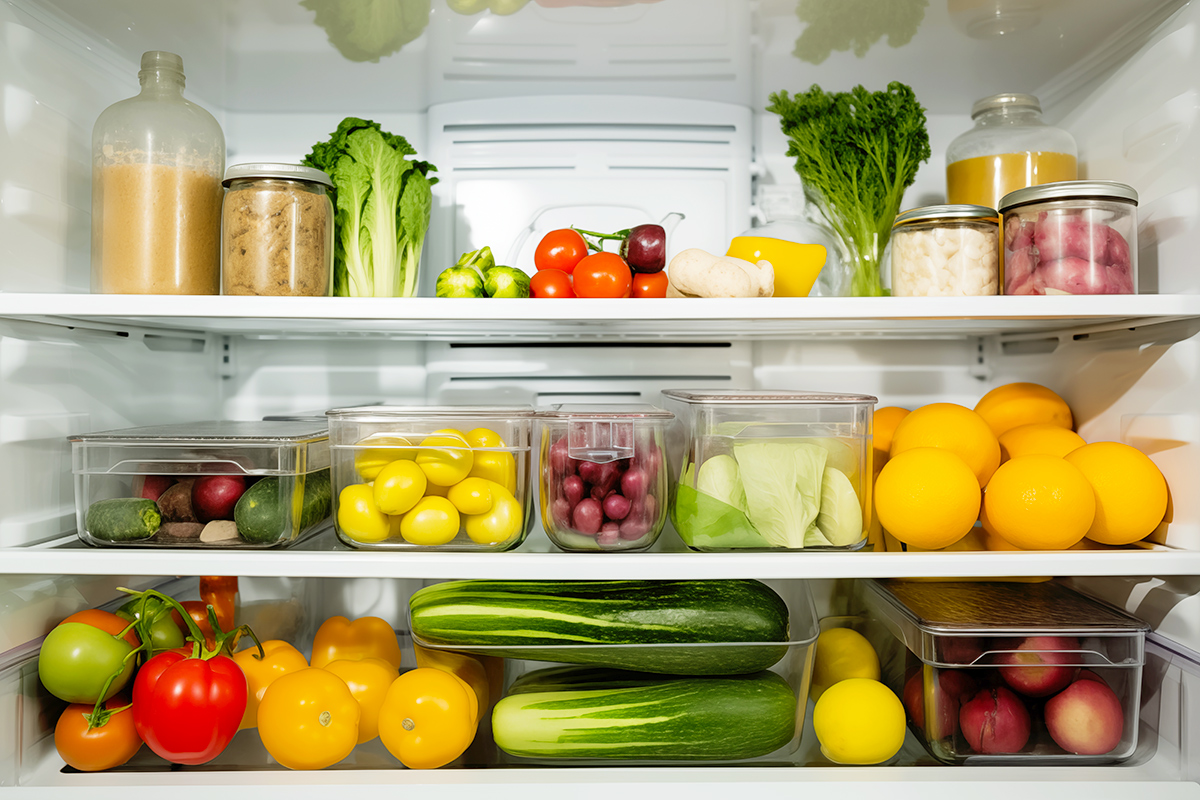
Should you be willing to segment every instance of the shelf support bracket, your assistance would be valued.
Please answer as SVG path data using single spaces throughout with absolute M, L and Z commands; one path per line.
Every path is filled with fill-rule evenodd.
M 970 375 L 980 381 L 989 381 L 992 377 L 992 370 L 984 337 L 972 337 L 972 342 L 974 346 L 971 351 L 971 361 L 968 368 Z
M 228 335 L 221 335 L 218 340 L 219 345 L 216 349 L 218 360 L 218 374 L 223 379 L 230 379 L 236 376 L 237 371 L 234 348 L 232 344 L 232 337 Z

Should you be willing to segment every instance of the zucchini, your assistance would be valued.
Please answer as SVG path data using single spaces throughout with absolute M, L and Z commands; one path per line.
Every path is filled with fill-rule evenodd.
M 89 506 L 85 521 L 87 532 L 94 538 L 111 542 L 137 541 L 149 538 L 157 532 L 161 524 L 161 515 L 156 503 L 152 500 L 137 498 L 113 498 L 95 502 Z
M 788 607 L 767 585 L 751 580 L 673 581 L 480 581 L 447 582 L 420 589 L 410 599 L 411 634 L 422 644 L 474 653 L 532 660 L 602 665 L 656 673 L 700 675 L 749 674 L 772 666 L 786 654 L 788 631 Z
M 306 475 L 265 477 L 250 486 L 239 499 L 234 510 L 234 518 L 239 535 L 248 542 L 259 544 L 271 544 L 291 538 L 293 531 L 287 528 L 288 510 L 294 510 L 295 498 L 287 498 L 282 487 L 293 487 L 302 494 L 299 523 L 295 530 L 296 536 L 331 515 L 332 499 L 329 470 L 326 469 Z M 285 508 L 284 501 L 292 500 L 293 509 Z
M 522 689 L 501 699 L 492 713 L 494 743 L 512 756 L 544 759 L 710 760 L 733 761 L 765 756 L 788 744 L 796 734 L 797 699 L 788 683 L 778 674 L 763 671 L 753 675 L 722 677 L 651 676 L 626 673 L 614 678 L 614 670 L 541 670 L 552 675 L 541 676 L 536 672 L 524 677 Z

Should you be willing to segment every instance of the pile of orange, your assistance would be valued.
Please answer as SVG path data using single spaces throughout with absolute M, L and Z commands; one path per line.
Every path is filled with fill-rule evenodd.
M 1058 550 L 1084 546 L 1084 540 L 1105 545 L 1126 545 L 1146 538 L 1160 526 L 1168 509 L 1168 483 L 1152 460 L 1135 448 L 1115 442 L 1086 443 L 1073 429 L 1074 417 L 1068 404 L 1049 388 L 1031 383 L 1013 383 L 991 390 L 971 409 L 953 403 L 936 403 L 913 410 L 885 406 L 874 413 L 875 512 L 871 534 L 877 549 L 921 549 Z

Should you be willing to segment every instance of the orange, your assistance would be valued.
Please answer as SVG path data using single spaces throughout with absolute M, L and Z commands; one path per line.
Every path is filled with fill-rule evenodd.
M 1082 437 L 1069 429 L 1050 423 L 1033 423 L 1012 428 L 999 436 L 1002 462 L 1018 456 L 1040 454 L 1064 457 L 1070 452 L 1086 444 Z
M 929 447 L 947 450 L 960 457 L 973 472 L 980 487 L 986 486 L 1000 462 L 999 443 L 986 422 L 973 411 L 957 404 L 938 403 L 922 407 L 902 418 L 893 435 L 890 451 L 891 459 L 911 449 Z
M 1123 545 L 1141 540 L 1156 529 L 1166 513 L 1168 497 L 1167 483 L 1160 470 L 1144 453 L 1128 445 L 1112 442 L 1098 442 L 1076 449 L 1065 459 L 1080 470 L 1094 488 L 1096 504 L 1095 518 L 1086 535 L 1090 540 L 1109 545 Z
M 912 546 L 928 549 L 940 549 L 956 543 L 970 531 L 979 515 L 980 495 L 979 485 L 969 466 L 955 454 L 947 450 L 925 447 L 906 451 L 893 457 L 883 469 L 876 482 L 875 503 L 879 519 L 884 529 L 898 540 Z
M 975 411 L 985 419 L 997 437 L 1015 427 L 1035 423 L 1051 423 L 1067 429 L 1073 428 L 1072 412 L 1064 400 L 1048 388 L 1034 383 L 1012 383 L 994 389 L 985 394 L 975 407 Z
M 1065 550 L 1079 542 L 1089 530 L 1096 514 L 1096 500 L 1090 484 L 1082 472 L 1064 459 L 1046 455 L 1028 455 L 1011 459 L 997 470 L 985 492 L 984 507 L 986 529 L 1018 548 L 1029 550 Z
M 878 472 L 888 460 L 894 432 L 899 423 L 911 412 L 907 409 L 896 407 L 885 407 L 874 410 L 873 425 L 874 470 Z

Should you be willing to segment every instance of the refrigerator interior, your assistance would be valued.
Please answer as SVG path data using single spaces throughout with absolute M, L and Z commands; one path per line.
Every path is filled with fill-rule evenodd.
M 855 2 L 776 0 L 667 0 L 611 8 L 527 6 L 512 16 L 457 14 L 435 0 L 424 34 L 390 55 L 388 36 L 347 38 L 348 27 L 315 25 L 313 8 L 369 15 L 376 3 L 9 0 L 0 10 L 0 560 L 5 602 L 0 603 L 0 785 L 47 797 L 71 787 L 115 797 L 129 784 L 167 784 L 182 797 L 223 784 L 291 794 L 349 782 L 379 794 L 403 783 L 466 793 L 485 785 L 515 798 L 542 784 L 587 796 L 630 786 L 714 794 L 750 779 L 765 794 L 793 794 L 796 780 L 831 795 L 914 789 L 924 795 L 1001 792 L 998 782 L 1067 781 L 1097 797 L 1124 795 L 1146 781 L 1165 797 L 1197 795 L 1200 679 L 1176 653 L 1148 658 L 1142 715 L 1143 750 L 1126 768 L 964 769 L 902 766 L 869 769 L 609 770 L 328 771 L 312 776 L 267 769 L 65 775 L 46 735 L 45 709 L 28 668 L 40 637 L 67 612 L 115 600 L 119 585 L 164 583 L 177 574 L 238 574 L 248 578 L 243 600 L 291 597 L 310 615 L 397 607 L 419 581 L 459 577 L 739 577 L 817 581 L 818 605 L 835 612 L 836 580 L 881 576 L 1064 575 L 1144 618 L 1169 644 L 1200 651 L 1200 507 L 1191 488 L 1200 474 L 1200 282 L 1193 257 L 1200 244 L 1200 7 L 1180 0 L 888 0 L 895 28 L 878 36 L 856 25 Z M 908 408 L 939 400 L 972 406 L 986 390 L 1014 381 L 1043 382 L 1069 401 L 1084 439 L 1124 441 L 1146 451 L 1174 489 L 1169 519 L 1146 547 L 1117 552 L 697 556 L 668 529 L 652 554 L 613 558 L 555 553 L 539 526 L 516 554 L 416 559 L 345 551 L 328 533 L 290 554 L 90 551 L 74 543 L 74 505 L 68 435 L 85 431 L 213 418 L 246 419 L 365 403 L 652 402 L 667 388 L 749 388 L 860 392 Z M 946 144 L 968 127 L 972 100 L 1013 88 L 1039 94 L 1049 121 L 1071 130 L 1079 144 L 1081 177 L 1122 180 L 1139 190 L 1141 295 L 1129 298 L 1048 298 L 1038 307 L 983 297 L 949 307 L 916 300 L 717 301 L 711 307 L 604 305 L 604 301 L 486 306 L 445 300 L 299 302 L 291 299 L 89 296 L 90 127 L 102 109 L 136 90 L 137 60 L 149 48 L 182 54 L 191 97 L 214 113 L 227 134 L 228 161 L 296 161 L 348 114 L 370 118 L 409 139 L 441 177 L 423 259 L 421 293 L 429 298 L 437 272 L 463 252 L 488 244 L 508 262 L 529 269 L 536 233 L 571 222 L 602 230 L 684 213 L 670 246 L 715 249 L 753 223 L 755 186 L 797 183 L 776 118 L 762 111 L 772 91 L 909 83 L 928 110 L 933 155 L 906 196 L 905 207 L 941 202 Z M 823 35 L 805 39 L 805 7 L 823 9 L 808 23 Z M 822 42 L 851 47 L 823 55 Z

